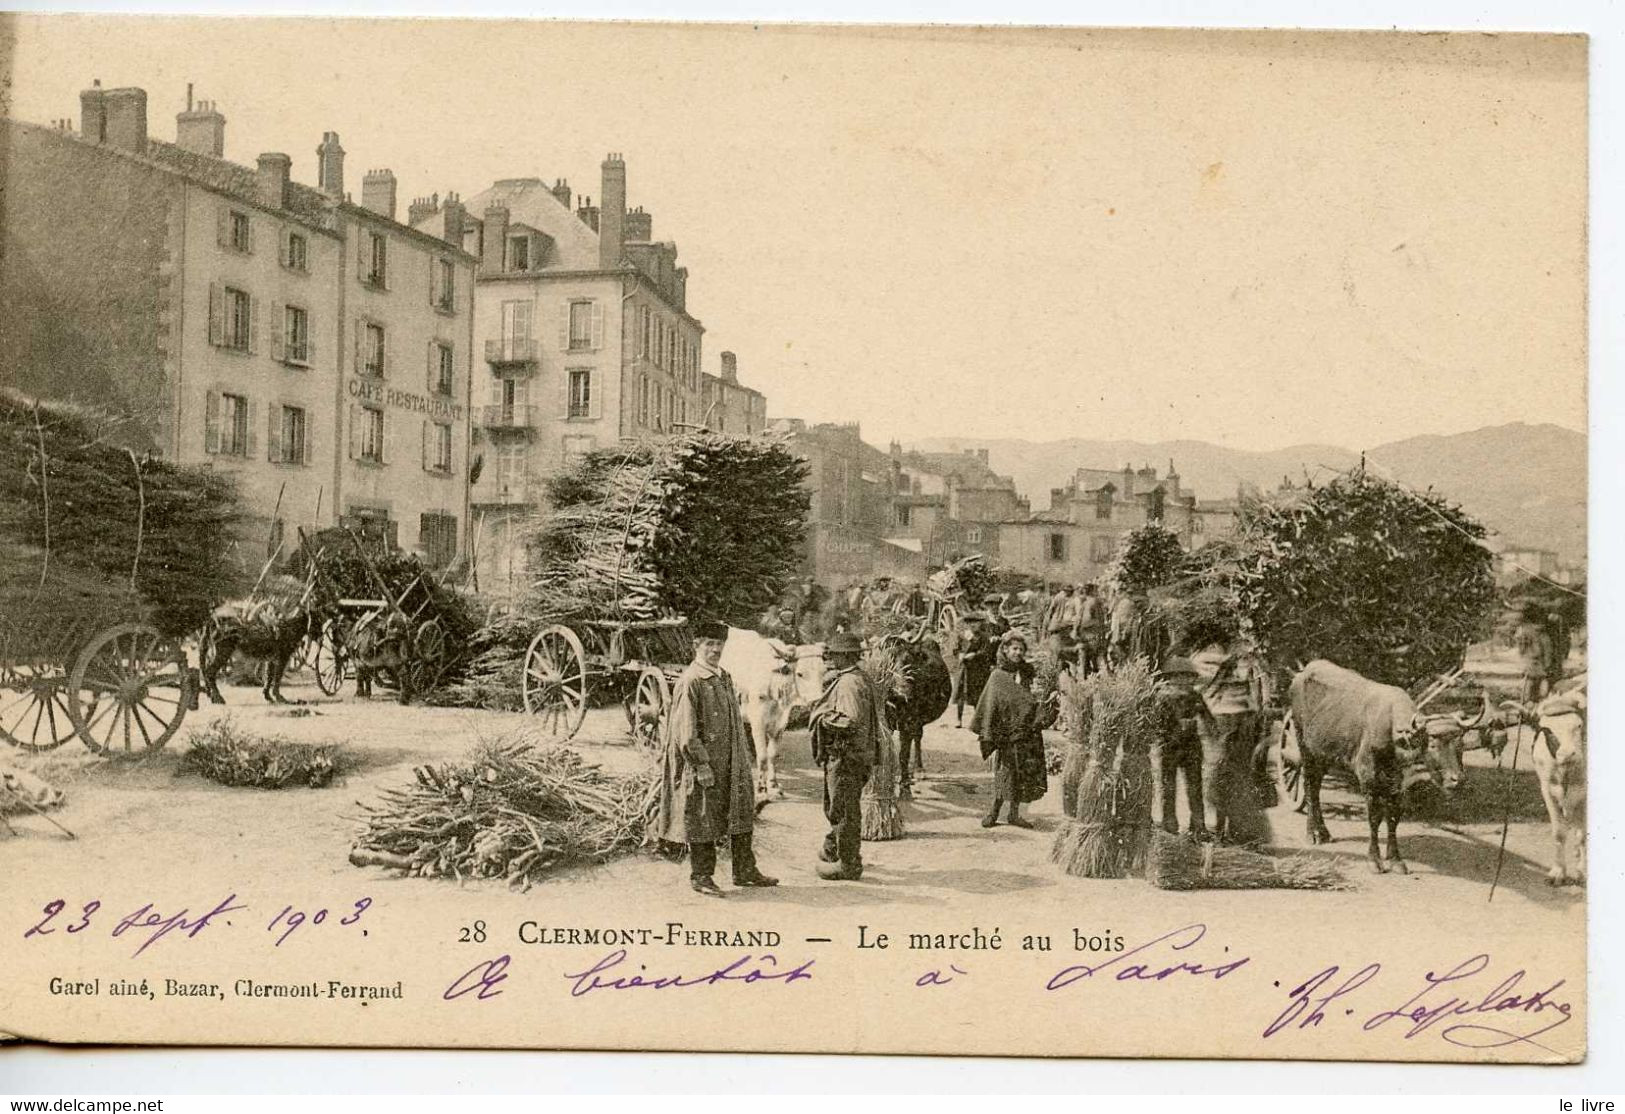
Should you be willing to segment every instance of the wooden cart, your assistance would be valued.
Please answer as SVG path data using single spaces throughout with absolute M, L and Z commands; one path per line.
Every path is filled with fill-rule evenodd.
M 637 744 L 651 748 L 658 746 L 673 683 L 690 659 L 687 620 L 680 617 L 644 620 L 585 619 L 572 625 L 556 623 L 543 627 L 531 640 L 523 661 L 522 691 L 526 711 L 539 718 L 541 726 L 563 742 L 579 731 L 590 703 L 620 702 L 625 710 L 630 734 Z
M 195 679 L 182 647 L 149 622 L 144 608 L 133 600 L 111 620 L 105 613 L 94 619 L 54 613 L 50 608 L 29 617 L 13 611 L 0 627 L 0 739 L 29 751 L 50 751 L 77 736 L 89 749 L 102 754 L 127 756 L 160 749 L 175 734 L 195 699 Z

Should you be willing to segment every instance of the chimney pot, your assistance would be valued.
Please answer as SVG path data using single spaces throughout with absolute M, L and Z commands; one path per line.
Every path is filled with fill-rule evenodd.
M 604 269 L 616 267 L 621 263 L 626 236 L 626 170 L 624 162 L 618 153 L 611 153 L 602 163 L 602 207 L 599 222 L 600 265 Z
M 290 177 L 291 159 L 287 154 L 272 152 L 258 155 L 257 189 L 261 203 L 277 210 L 285 205 L 286 188 Z
M 724 382 L 736 385 L 738 381 L 737 372 L 737 357 L 735 353 L 725 350 L 721 355 L 721 377 Z
M 341 200 L 346 199 L 343 183 L 344 153 L 337 132 L 323 132 L 322 142 L 317 149 L 318 161 L 318 188 L 333 198 Z
M 484 215 L 484 238 L 482 260 L 482 267 L 489 272 L 498 273 L 506 271 L 505 255 L 510 214 L 506 207 L 493 206 L 486 209 Z
M 362 186 L 362 206 L 373 212 L 392 220 L 395 218 L 397 199 L 397 181 L 392 171 L 388 169 L 370 171 L 364 176 Z

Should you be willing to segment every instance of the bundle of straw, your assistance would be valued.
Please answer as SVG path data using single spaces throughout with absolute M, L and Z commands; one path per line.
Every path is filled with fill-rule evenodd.
M 899 772 L 898 749 L 889 716 L 881 724 L 881 758 L 872 771 L 861 796 L 862 838 L 873 842 L 900 839 L 905 833 L 905 823 L 897 796 Z M 907 677 L 898 654 L 889 647 L 868 651 L 861 666 L 880 693 L 882 710 L 894 699 L 907 699 Z
M 1088 744 L 1072 815 L 1057 832 L 1050 858 L 1070 874 L 1100 878 L 1122 878 L 1143 870 L 1150 838 L 1153 785 L 1150 754 L 1157 735 L 1154 709 L 1156 678 L 1143 660 L 1136 660 L 1112 672 L 1093 676 L 1073 687 L 1073 701 L 1088 701 Z
M 262 736 L 242 729 L 228 716 L 190 734 L 191 746 L 182 759 L 182 767 L 227 786 L 278 789 L 299 785 L 317 789 L 328 785 L 344 765 L 340 749 L 336 744 L 315 744 L 294 742 L 280 735 Z
M 659 772 L 653 765 L 629 777 L 609 777 L 567 748 L 536 748 L 521 740 L 478 744 L 463 762 L 415 768 L 416 784 L 385 792 L 379 805 L 361 805 L 365 815 L 349 860 L 357 866 L 383 865 L 424 877 L 505 877 L 512 886 L 528 886 L 551 870 L 570 863 L 601 861 L 636 849 L 654 837 L 653 813 L 658 809 Z
M 1152 837 L 1145 875 L 1154 887 L 1167 890 L 1230 889 L 1270 889 L 1344 890 L 1352 888 L 1337 861 L 1304 853 L 1278 857 L 1237 848 L 1198 843 L 1156 830 Z

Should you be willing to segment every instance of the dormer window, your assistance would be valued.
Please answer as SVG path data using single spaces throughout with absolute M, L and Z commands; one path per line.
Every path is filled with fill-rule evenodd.
M 530 254 L 530 241 L 528 236 L 514 236 L 509 238 L 508 245 L 508 271 L 528 271 L 531 265 Z

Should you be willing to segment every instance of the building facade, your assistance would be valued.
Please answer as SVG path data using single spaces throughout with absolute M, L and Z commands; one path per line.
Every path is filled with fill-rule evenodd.
M 369 527 L 445 566 L 459 556 L 468 521 L 468 421 L 474 260 L 456 243 L 411 229 L 393 220 L 393 175 L 368 174 L 359 206 L 344 191 L 344 152 L 335 133 L 326 133 L 317 152 L 318 189 L 293 182 L 288 155 L 263 153 L 252 168 L 225 160 L 225 118 L 213 103 L 188 103 L 171 144 L 148 135 L 145 91 L 97 87 L 81 94 L 81 123 L 43 127 L 5 120 L 6 190 L 0 282 L 0 360 L 10 384 L 30 394 L 91 404 L 117 416 L 124 441 L 183 463 L 207 465 L 235 477 L 245 514 L 241 563 L 256 570 L 270 550 L 295 548 L 294 526 L 312 530 L 340 523 Z
M 503 179 L 468 200 L 432 197 L 413 202 L 408 222 L 431 236 L 457 225 L 459 243 L 480 262 L 474 287 L 473 334 L 479 369 L 474 377 L 472 450 L 478 476 L 470 488 L 474 525 L 473 555 L 481 588 L 500 596 L 516 593 L 525 579 L 521 523 L 544 505 L 545 481 L 582 455 L 627 439 L 670 435 L 702 425 L 702 324 L 686 311 L 687 269 L 676 265 L 676 244 L 653 241 L 652 216 L 641 208 L 627 209 L 626 164 L 613 153 L 602 162 L 600 205 L 583 196 L 577 204 L 566 180 L 548 186 L 539 178 Z
M 766 399 L 761 392 L 739 383 L 736 354 L 726 351 L 721 353 L 719 375 L 703 373 L 701 383 L 701 409 L 703 425 L 714 432 L 753 435 L 763 432 L 767 428 Z
M 1010 568 L 1052 581 L 1082 583 L 1102 578 L 1114 560 L 1124 534 L 1154 522 L 1173 533 L 1184 547 L 1190 550 L 1235 531 L 1236 501 L 1203 504 L 1181 487 L 1179 475 L 1170 461 L 1167 475 L 1159 477 L 1154 468 L 1125 466 L 1121 471 L 1078 469 L 1065 487 L 1052 489 L 1049 509 L 998 524 L 1000 562 Z

